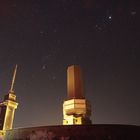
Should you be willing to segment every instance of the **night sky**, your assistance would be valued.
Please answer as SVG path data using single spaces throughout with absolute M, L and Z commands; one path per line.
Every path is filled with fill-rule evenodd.
M 83 72 L 86 99 L 89 99 L 92 106 L 92 117 L 91 117 L 93 124 L 104 124 L 108 123 L 123 124 L 133 124 L 140 125 L 140 54 L 139 50 L 140 44 L 140 15 L 139 0 L 0 0 L 0 99 L 3 100 L 3 96 L 8 93 L 12 77 L 14 67 L 18 63 L 18 69 L 15 87 L 15 91 L 19 105 L 15 114 L 14 127 L 22 127 L 46 125 L 53 125 L 62 124 L 63 115 L 62 114 L 62 109 L 63 101 L 67 98 L 66 87 L 66 71 L 68 66 L 74 64 L 80 65 Z

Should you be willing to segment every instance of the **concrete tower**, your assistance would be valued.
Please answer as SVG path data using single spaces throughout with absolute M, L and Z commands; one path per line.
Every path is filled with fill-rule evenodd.
M 75 65 L 71 65 L 73 66 L 69 66 L 67 70 L 67 90 L 68 98 L 63 104 L 63 125 L 78 125 L 91 124 L 90 115 L 91 117 L 91 107 L 88 101 L 85 99 L 83 87 L 83 82 L 80 67 Z
M 15 80 L 17 69 L 17 65 L 16 65 L 13 76 L 11 87 L 8 94 L 6 96 L 5 94 L 4 100 L 1 104 L 0 102 L 0 135 L 4 134 L 6 130 L 12 129 L 14 116 L 15 110 L 17 108 L 18 104 L 16 101 L 16 96 L 13 89 L 14 87 Z

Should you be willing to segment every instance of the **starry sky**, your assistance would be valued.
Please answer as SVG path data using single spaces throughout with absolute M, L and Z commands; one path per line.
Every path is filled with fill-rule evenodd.
M 83 72 L 85 93 L 87 99 L 89 99 L 92 106 L 92 117 L 91 117 L 93 124 L 108 124 L 112 123 L 121 124 L 133 124 L 140 125 L 140 89 L 139 85 L 140 81 L 140 57 L 139 53 L 140 41 L 139 37 L 140 25 L 139 6 L 140 2 L 137 0 L 57 0 L 0 0 L 0 100 L 2 101 L 4 95 L 8 93 L 12 77 L 13 70 L 16 64 L 18 64 L 18 69 L 15 87 L 15 91 L 19 105 L 15 114 L 14 127 L 23 127 L 45 125 L 53 125 L 62 124 L 63 115 L 62 114 L 62 109 L 63 101 L 67 99 L 66 84 L 66 71 L 68 66 L 74 64 L 80 65 Z

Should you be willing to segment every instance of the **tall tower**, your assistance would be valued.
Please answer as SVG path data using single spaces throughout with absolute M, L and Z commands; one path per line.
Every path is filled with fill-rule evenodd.
M 78 125 L 91 124 L 90 115 L 91 117 L 91 107 L 88 101 L 85 99 L 83 87 L 83 83 L 81 71 L 79 66 L 73 65 L 71 66 L 69 66 L 67 70 L 67 91 L 68 99 L 64 101 L 63 106 L 63 125 Z
M 12 129 L 14 116 L 15 110 L 17 108 L 18 104 L 16 101 L 16 96 L 13 89 L 14 89 L 14 85 L 16 76 L 17 69 L 17 65 L 16 65 L 13 75 L 11 86 L 8 94 L 6 96 L 5 94 L 4 100 L 1 104 L 0 102 L 0 129 L 1 133 L 6 131 L 7 130 Z

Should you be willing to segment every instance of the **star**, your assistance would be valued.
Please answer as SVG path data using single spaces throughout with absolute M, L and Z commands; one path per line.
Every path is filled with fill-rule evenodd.
M 52 76 L 52 79 L 55 80 L 56 80 L 56 76 Z
M 44 70 L 48 67 L 47 66 L 45 63 L 42 67 L 42 70 Z
M 136 15 L 136 11 L 131 11 L 131 15 L 133 16 Z
M 109 19 L 111 20 L 112 18 L 111 14 L 108 18 Z

